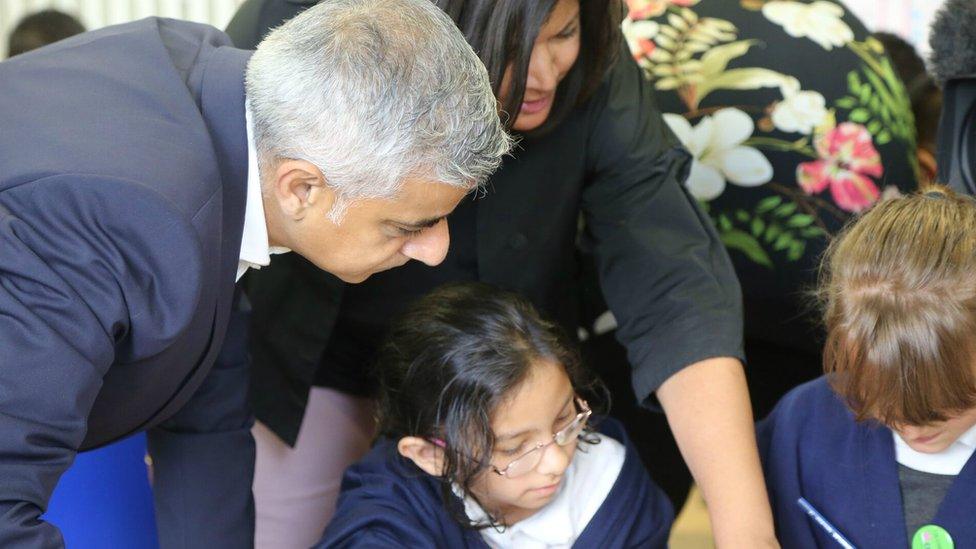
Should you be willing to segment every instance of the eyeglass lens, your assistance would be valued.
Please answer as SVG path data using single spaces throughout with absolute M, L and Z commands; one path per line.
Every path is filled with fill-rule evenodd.
M 533 449 L 509 464 L 504 471 L 505 477 L 514 478 L 526 474 L 536 468 L 541 460 L 544 451 L 551 443 Z M 560 446 L 565 446 L 576 440 L 586 424 L 589 414 L 585 412 L 578 415 L 572 423 L 554 435 L 553 441 Z

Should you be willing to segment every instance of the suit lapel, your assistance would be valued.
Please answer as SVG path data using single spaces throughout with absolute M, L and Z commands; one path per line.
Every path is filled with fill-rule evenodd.
M 247 140 L 244 110 L 245 97 L 243 80 L 247 62 L 252 52 L 222 46 L 216 50 L 208 62 L 202 78 L 200 101 L 203 116 L 209 130 L 218 162 L 221 179 L 221 254 L 218 273 L 211 275 L 218 277 L 215 286 L 217 294 L 212 331 L 205 356 L 174 397 L 155 417 L 164 419 L 175 413 L 191 398 L 208 374 L 223 343 L 228 321 L 234 302 L 235 281 L 244 221 L 247 173 Z

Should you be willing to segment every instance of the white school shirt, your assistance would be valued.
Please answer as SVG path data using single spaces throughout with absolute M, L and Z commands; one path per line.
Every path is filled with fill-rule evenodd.
M 253 128 L 251 112 L 246 104 L 245 111 L 248 158 L 245 213 L 238 267 L 235 281 L 239 280 L 249 268 L 259 269 L 270 264 L 270 255 L 289 252 L 288 248 L 270 246 L 263 204 L 260 178 L 258 170 L 256 149 L 253 136 Z
M 960 436 L 954 443 L 941 452 L 932 454 L 919 452 L 911 448 L 896 432 L 892 431 L 895 445 L 896 461 L 900 464 L 914 470 L 932 474 L 947 475 L 958 475 L 970 458 L 976 449 L 976 424 Z
M 527 549 L 567 549 L 571 547 L 605 500 L 621 472 L 625 458 L 625 447 L 615 439 L 599 434 L 601 441 L 597 444 L 590 444 L 581 441 L 570 464 L 564 473 L 563 480 L 555 498 L 533 515 L 500 532 L 490 527 L 480 531 L 485 542 L 494 549 L 508 548 Z M 472 499 L 466 496 L 464 503 L 467 516 L 475 522 L 487 522 L 487 513 Z

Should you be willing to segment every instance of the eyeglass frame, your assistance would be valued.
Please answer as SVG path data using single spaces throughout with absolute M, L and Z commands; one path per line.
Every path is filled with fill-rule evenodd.
M 540 442 L 533 448 L 527 451 L 507 464 L 504 468 L 499 468 L 493 464 L 489 464 L 496 474 L 510 479 L 517 478 L 522 475 L 517 475 L 513 477 L 508 474 L 513 465 L 529 456 L 535 452 L 539 452 L 539 458 L 533 467 L 528 469 L 523 475 L 536 468 L 541 460 L 545 450 L 554 443 L 561 447 L 565 446 L 578 438 L 579 434 L 575 437 L 566 439 L 561 443 L 557 442 L 560 435 L 565 436 L 576 424 L 579 428 L 581 434 L 593 412 L 585 400 L 577 396 L 574 398 L 574 402 L 581 411 L 563 428 L 552 434 L 551 439 L 547 442 Z
M 497 474 L 510 479 L 517 478 L 523 475 L 518 475 L 515 477 L 508 476 L 507 472 L 513 465 L 528 456 L 537 451 L 543 450 L 554 443 L 556 443 L 560 446 L 565 446 L 575 439 L 567 439 L 563 443 L 559 444 L 557 439 L 559 435 L 566 433 L 577 422 L 581 423 L 580 433 L 585 427 L 587 422 L 593 413 L 586 400 L 578 396 L 574 398 L 574 402 L 581 411 L 562 429 L 553 434 L 551 439 L 547 442 L 537 444 L 533 449 L 529 450 L 510 462 L 503 468 L 500 469 L 493 464 L 488 463 L 492 470 Z M 432 438 L 428 441 L 441 448 L 445 448 L 446 444 L 441 438 Z M 526 473 L 537 467 L 539 462 L 537 461 L 533 468 L 528 469 Z M 541 461 L 542 453 L 540 453 L 539 461 Z

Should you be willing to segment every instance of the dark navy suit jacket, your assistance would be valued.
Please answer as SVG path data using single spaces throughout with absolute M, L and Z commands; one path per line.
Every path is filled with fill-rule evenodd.
M 857 422 L 840 397 L 832 391 L 825 376 L 798 387 L 786 395 L 770 415 L 758 426 L 758 440 L 779 540 L 784 548 L 810 549 L 839 546 L 828 534 L 805 514 L 796 502 L 799 497 L 804 497 L 830 522 L 858 548 L 885 548 L 908 547 L 910 543 L 907 535 L 892 433 L 889 429 L 874 422 Z M 949 489 L 931 522 L 946 529 L 959 547 L 976 547 L 976 456 L 972 456 Z
M 0 547 L 49 547 L 63 544 L 57 528 L 38 520 L 58 479 L 78 451 L 103 445 L 140 430 L 149 430 L 149 449 L 154 461 L 157 516 L 163 547 L 246 547 L 253 543 L 253 505 L 250 492 L 254 454 L 246 396 L 244 311 L 234 310 L 236 273 L 243 221 L 247 163 L 243 76 L 249 53 L 229 47 L 228 37 L 208 26 L 160 19 L 148 19 L 88 33 L 0 63 Z
M 394 547 L 488 549 L 479 531 L 463 527 L 443 503 L 441 483 L 398 454 L 395 442 L 387 439 L 379 442 L 365 458 L 347 470 L 342 483 L 342 490 L 335 514 L 317 549 L 385 548 Z M 609 494 L 572 546 L 582 549 L 666 548 L 674 514 L 669 500 L 650 478 L 621 424 L 610 418 L 603 418 L 599 430 L 626 445 L 624 465 Z M 458 497 L 447 502 L 463 515 L 463 503 Z

